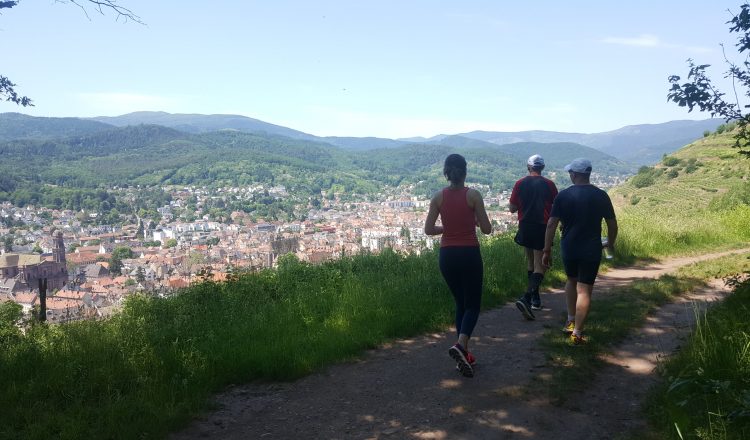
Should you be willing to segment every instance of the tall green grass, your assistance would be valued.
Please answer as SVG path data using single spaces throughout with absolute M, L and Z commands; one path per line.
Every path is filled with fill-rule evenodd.
M 140 296 L 128 299 L 121 313 L 107 320 L 56 325 L 35 325 L 25 332 L 0 339 L 0 438 L 17 439 L 50 438 L 159 438 L 178 427 L 205 406 L 209 395 L 232 383 L 294 379 L 332 363 L 352 358 L 388 340 L 446 328 L 453 320 L 453 300 L 439 272 L 436 251 L 404 256 L 387 251 L 377 255 L 352 256 L 314 267 L 289 257 L 282 259 L 278 270 L 243 275 L 224 283 L 202 283 L 168 299 Z M 526 288 L 526 266 L 521 248 L 508 235 L 492 238 L 482 245 L 485 272 L 484 308 L 490 308 L 515 297 Z M 556 269 L 548 279 L 560 279 L 560 271 Z
M 656 212 L 647 215 L 639 211 L 634 211 L 623 208 L 618 213 L 618 222 L 622 233 L 617 242 L 617 251 L 624 261 L 628 261 L 673 255 L 709 251 L 721 248 L 746 246 L 750 240 L 750 205 L 740 205 L 731 209 L 717 212 L 705 210 L 669 212 L 669 210 Z
M 653 438 L 722 440 L 737 440 L 750 438 L 750 319 L 750 282 L 745 282 L 723 303 L 712 308 L 706 313 L 697 315 L 697 323 L 692 337 L 687 345 L 663 367 L 664 382 L 652 392 L 647 409 L 656 432 L 652 434 Z

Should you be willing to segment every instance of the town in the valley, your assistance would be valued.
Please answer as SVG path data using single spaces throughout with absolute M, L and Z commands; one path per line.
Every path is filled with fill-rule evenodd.
M 0 301 L 13 301 L 22 306 L 27 315 L 39 312 L 41 279 L 45 282 L 46 321 L 56 323 L 105 317 L 117 311 L 129 295 L 140 293 L 168 296 L 193 283 L 210 280 L 221 282 L 233 273 L 274 268 L 280 257 L 291 253 L 301 261 L 317 264 L 346 255 L 380 252 L 387 247 L 399 252 L 420 252 L 437 244 L 439 239 L 424 235 L 423 225 L 429 202 L 428 197 L 411 195 L 408 187 L 386 191 L 371 201 L 343 200 L 337 195 L 323 199 L 320 206 L 308 207 L 304 220 L 282 222 L 253 217 L 242 211 L 232 212 L 228 221 L 216 221 L 202 211 L 203 201 L 220 197 L 228 192 L 242 192 L 242 188 L 226 188 L 220 191 L 196 187 L 170 189 L 172 197 L 169 204 L 158 208 L 161 221 L 139 221 L 123 226 L 93 224 L 81 218 L 81 213 L 69 210 L 56 210 L 32 206 L 16 207 L 7 202 L 0 204 Z M 495 233 L 504 233 L 516 225 L 515 217 L 507 209 L 510 190 L 492 191 L 487 187 L 476 186 L 482 192 Z M 184 206 L 188 198 L 197 202 L 190 222 L 173 214 Z M 267 189 L 278 197 L 285 197 L 284 187 Z M 608 186 L 617 182 L 602 181 L 599 186 Z M 91 217 L 98 214 L 91 212 L 84 215 Z

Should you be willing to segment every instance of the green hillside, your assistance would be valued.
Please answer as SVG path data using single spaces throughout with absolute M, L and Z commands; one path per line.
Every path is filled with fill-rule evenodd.
M 209 115 L 197 114 L 173 114 L 164 112 L 140 111 L 113 117 L 99 117 L 91 118 L 92 120 L 120 127 L 143 125 L 158 125 L 173 128 L 188 133 L 206 133 L 225 129 L 236 130 L 251 133 L 264 133 L 284 136 L 296 139 L 302 139 L 315 140 L 315 136 L 295 130 L 240 115 L 224 114 L 213 114 Z
M 18 113 L 0 113 L 0 141 L 17 139 L 46 138 L 51 138 L 96 133 L 113 127 L 105 123 L 71 117 L 63 118 L 48 118 L 34 117 Z
M 375 194 L 387 186 L 415 184 L 417 194 L 429 195 L 444 184 L 440 171 L 444 158 L 450 153 L 458 152 L 465 155 L 470 164 L 470 182 L 484 184 L 499 190 L 506 189 L 525 172 L 523 164 L 530 151 L 542 152 L 550 157 L 550 169 L 561 168 L 565 161 L 584 150 L 599 157 L 604 173 L 621 174 L 629 167 L 611 157 L 586 147 L 574 144 L 526 144 L 505 147 L 460 137 L 447 139 L 438 144 L 405 144 L 401 147 L 370 150 L 366 152 L 344 149 L 324 142 L 298 139 L 264 133 L 251 133 L 229 130 L 192 134 L 157 125 L 139 125 L 111 128 L 98 132 L 54 139 L 30 138 L 0 142 L 0 201 L 8 200 L 18 206 L 30 204 L 69 209 L 98 209 L 103 199 L 90 191 L 137 185 L 156 188 L 166 185 L 197 185 L 210 187 L 243 186 L 255 184 L 284 185 L 298 201 L 320 196 L 321 191 L 348 194 Z M 293 201 L 282 209 L 291 215 Z M 43 117 L 33 120 L 38 125 L 47 121 Z
M 675 251 L 684 251 L 740 242 L 750 240 L 750 181 L 750 161 L 742 158 L 732 146 L 733 140 L 732 133 L 706 137 L 691 144 L 662 159 L 660 163 L 652 167 L 643 167 L 623 185 L 610 191 L 611 197 L 627 227 L 634 229 L 627 240 L 623 240 L 623 245 L 633 246 L 628 251 L 637 256 L 662 255 Z

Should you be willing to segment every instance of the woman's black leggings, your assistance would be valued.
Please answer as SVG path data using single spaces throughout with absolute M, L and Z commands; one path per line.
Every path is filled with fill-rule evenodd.
M 474 246 L 446 247 L 440 248 L 439 261 L 440 270 L 448 286 L 454 297 L 456 306 L 456 314 L 455 323 L 458 335 L 463 334 L 471 336 L 480 312 L 483 280 L 483 264 L 479 247 Z

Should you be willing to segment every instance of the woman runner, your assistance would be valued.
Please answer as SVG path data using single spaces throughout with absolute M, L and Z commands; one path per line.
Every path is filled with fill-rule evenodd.
M 477 190 L 464 186 L 467 170 L 466 160 L 461 155 L 451 154 L 445 160 L 443 174 L 451 184 L 435 194 L 432 199 L 424 228 L 426 235 L 442 235 L 439 257 L 439 268 L 454 298 L 456 306 L 455 322 L 458 340 L 449 350 L 449 355 L 456 361 L 458 369 L 466 377 L 473 377 L 475 359 L 469 351 L 469 341 L 480 312 L 483 278 L 483 264 L 476 232 L 477 224 L 484 234 L 490 234 L 492 229 L 481 194 Z M 443 226 L 435 226 L 439 215 Z

